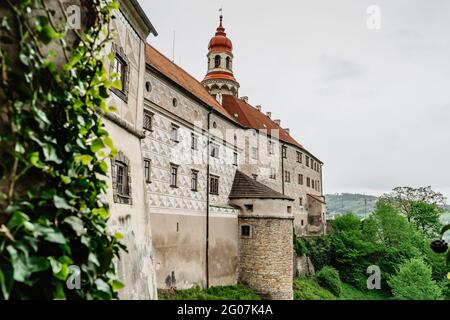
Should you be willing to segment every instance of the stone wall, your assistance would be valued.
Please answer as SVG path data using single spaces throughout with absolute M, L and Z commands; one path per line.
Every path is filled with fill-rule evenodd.
M 240 270 L 239 281 L 247 285 L 261 295 L 264 299 L 289 300 L 293 298 L 292 280 L 293 276 L 292 260 L 293 252 L 293 227 L 292 218 L 281 218 L 247 217 L 243 216 L 239 218 L 239 226 L 246 225 L 251 226 L 251 235 L 247 237 L 240 236 Z

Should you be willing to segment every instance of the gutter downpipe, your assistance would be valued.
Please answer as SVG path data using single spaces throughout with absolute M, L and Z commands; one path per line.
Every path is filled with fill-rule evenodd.
M 282 142 L 281 149 L 281 169 L 282 187 L 282 194 L 285 195 L 285 176 L 284 167 L 284 155 L 283 153 L 285 148 L 285 144 L 283 143 Z
M 210 116 L 214 109 L 210 108 L 207 118 L 207 166 L 206 171 L 207 169 L 206 180 L 206 244 L 205 261 L 206 271 L 205 269 L 206 275 L 206 288 L 209 288 L 209 250 L 209 216 L 210 212 L 209 203 L 210 203 L 209 190 L 210 163 L 209 158 L 210 160 Z

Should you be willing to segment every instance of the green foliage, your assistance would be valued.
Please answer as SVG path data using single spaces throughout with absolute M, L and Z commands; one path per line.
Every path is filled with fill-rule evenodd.
M 158 298 L 161 300 L 261 300 L 261 297 L 245 286 L 243 285 L 239 284 L 234 286 L 222 286 L 212 287 L 208 289 L 203 289 L 197 286 L 189 289 L 183 290 L 158 290 Z
M 311 261 L 314 266 L 318 270 L 327 265 L 330 265 L 331 259 L 331 246 L 330 237 L 326 236 L 322 236 L 320 237 L 312 237 L 302 238 L 303 241 L 306 247 L 308 252 L 308 256 L 310 257 Z
M 414 258 L 401 265 L 398 271 L 388 282 L 392 289 L 392 293 L 395 299 L 402 300 L 439 300 L 443 298 L 441 289 L 437 283 L 432 278 L 431 268 L 426 265 L 421 259 Z
M 307 278 L 302 277 L 294 279 L 294 300 L 337 300 L 336 296 L 332 294 L 329 290 L 320 286 L 315 278 Z
M 13 1 L 7 0 L 5 6 L 14 12 L 12 20 L 4 16 L 1 25 L 1 35 L 2 41 L 0 45 L 0 98 L 2 109 L 0 131 L 0 156 L 2 160 L 0 180 L 0 299 L 109 299 L 117 297 L 116 289 L 122 286 L 116 278 L 112 260 L 123 246 L 118 240 L 119 236 L 110 235 L 106 229 L 108 206 L 100 200 L 106 189 L 107 160 L 116 152 L 96 110 L 108 111 L 105 102 L 113 82 L 109 80 L 102 53 L 110 39 L 107 26 L 110 20 L 112 10 L 117 8 L 117 2 L 112 0 L 92 0 L 90 8 L 97 22 L 79 37 L 79 45 L 69 55 L 64 39 L 65 31 L 56 30 L 51 19 L 52 13 L 45 6 L 45 1 Z M 69 265 L 79 266 L 81 273 L 81 289 L 71 290 L 65 285 L 70 275 Z M 56 51 L 42 53 L 50 48 L 58 48 L 59 59 L 64 56 L 69 59 L 62 67 L 51 59 L 57 55 Z M 8 47 L 8 43 L 17 43 L 13 51 Z M 38 11 L 44 15 L 34 15 Z
M 410 218 L 411 220 L 419 230 L 429 238 L 436 236 L 439 232 L 442 226 L 440 222 L 440 218 L 441 212 L 436 204 L 428 203 L 421 201 L 413 201 L 410 206 Z
M 299 256 L 303 256 L 308 254 L 308 249 L 306 245 L 305 240 L 296 236 L 295 232 L 294 230 L 293 235 L 294 249 L 298 257 Z
M 327 289 L 319 285 L 315 277 L 299 277 L 294 280 L 294 299 L 297 300 L 385 300 L 389 299 L 389 296 L 383 294 L 378 290 L 360 290 L 346 283 L 342 283 L 342 288 L 339 298 Z
M 316 269 L 329 265 L 337 269 L 343 282 L 362 290 L 366 290 L 367 268 L 371 265 L 376 265 L 380 267 L 381 273 L 381 287 L 385 294 L 389 294 L 390 288 L 386 280 L 395 274 L 399 265 L 413 258 L 422 258 L 432 269 L 432 276 L 435 281 L 440 281 L 446 277 L 449 267 L 445 265 L 445 257 L 434 253 L 430 248 L 428 240 L 392 205 L 382 201 L 378 201 L 375 212 L 367 219 L 361 220 L 351 213 L 340 216 L 332 221 L 332 233 L 326 236 L 314 238 L 305 238 L 310 257 Z
M 325 266 L 316 274 L 316 277 L 318 282 L 321 286 L 326 288 L 330 290 L 335 296 L 339 296 L 341 292 L 342 288 L 341 280 L 339 276 L 339 272 L 334 268 L 333 267 Z

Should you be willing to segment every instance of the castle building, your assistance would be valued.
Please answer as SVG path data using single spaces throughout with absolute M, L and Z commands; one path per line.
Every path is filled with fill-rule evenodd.
M 322 162 L 293 138 L 288 129 L 283 129 L 279 120 L 273 120 L 270 113 L 264 114 L 259 106 L 251 106 L 246 97 L 239 97 L 239 84 L 234 75 L 232 41 L 226 36 L 222 15 L 219 25 L 208 46 L 207 74 L 201 83 L 147 43 L 143 122 L 145 137 L 141 141 L 147 201 L 156 267 L 157 288 L 188 288 L 194 285 L 206 286 L 227 285 L 243 282 L 268 299 L 292 299 L 293 258 L 292 239 L 294 230 L 299 236 L 325 233 L 325 208 L 322 190 Z

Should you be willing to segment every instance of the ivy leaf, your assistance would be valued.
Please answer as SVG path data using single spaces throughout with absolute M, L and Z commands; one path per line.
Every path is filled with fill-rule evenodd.
M 19 282 L 25 282 L 26 278 L 28 277 L 30 273 L 24 256 L 15 249 L 12 245 L 8 245 L 7 247 L 7 251 L 8 251 L 11 258 L 11 262 L 13 267 L 13 279 Z
M 99 138 L 93 141 L 91 147 L 91 151 L 95 153 L 104 148 L 105 146 L 104 142 Z
M 56 208 L 61 209 L 69 210 L 74 208 L 68 204 L 65 198 L 60 197 L 56 195 L 54 195 L 53 198 L 54 203 Z
M 25 213 L 18 211 L 17 211 L 13 213 L 10 219 L 7 224 L 8 228 L 12 229 L 13 228 L 22 226 L 25 222 L 29 221 L 31 219 Z
M 113 280 L 112 282 L 111 280 L 111 286 L 113 291 L 116 292 L 121 289 L 124 288 L 125 285 L 121 282 L 117 280 Z
M 44 156 L 46 161 L 52 161 L 56 163 L 56 164 L 60 164 L 62 163 L 61 159 L 57 156 L 56 149 L 50 144 L 47 143 L 43 144 L 43 150 Z
M 75 216 L 70 216 L 65 219 L 64 218 L 64 222 L 70 225 L 75 232 L 76 232 L 77 236 L 81 236 L 87 233 L 84 227 L 83 221 L 79 218 Z
M 106 293 L 111 295 L 111 289 L 109 285 L 103 280 L 99 278 L 95 282 L 95 284 L 98 290 Z
M 61 232 L 50 228 L 50 230 L 49 231 L 45 233 L 44 238 L 46 241 L 58 244 L 66 244 L 66 240 L 64 236 Z
M 56 300 L 64 300 L 66 299 L 66 295 L 65 294 L 63 285 L 59 282 L 57 283 L 56 283 L 55 287 L 53 290 L 53 298 Z
M 11 265 L 8 263 L 0 263 L 0 288 L 1 292 L 3 295 L 3 299 L 8 300 L 9 298 L 10 292 L 13 285 L 14 280 L 13 277 L 13 271 Z

